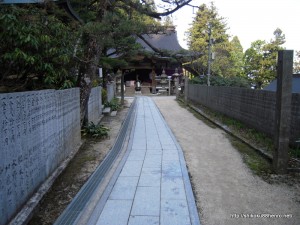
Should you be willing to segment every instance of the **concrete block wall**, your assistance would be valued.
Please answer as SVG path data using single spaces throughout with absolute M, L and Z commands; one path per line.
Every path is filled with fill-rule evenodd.
M 0 199 L 0 225 L 6 224 L 17 212 L 47 178 L 71 152 L 79 145 L 81 140 L 80 129 L 80 116 L 79 89 L 75 88 L 74 89 L 62 90 L 57 91 L 53 90 L 34 91 L 30 92 L 0 94 Z
M 95 124 L 97 124 L 102 114 L 102 95 L 101 90 L 102 92 L 102 87 L 99 86 L 99 87 L 92 88 L 92 90 L 89 99 L 88 105 L 87 120 L 88 122 L 92 122 Z
M 201 104 L 213 110 L 217 111 L 242 122 L 249 126 L 258 130 L 266 134 L 272 138 L 274 134 L 275 124 L 275 115 L 276 93 L 268 91 L 247 89 L 242 88 L 206 86 L 194 84 L 189 84 L 188 93 L 188 99 Z M 292 105 L 291 141 L 292 142 L 299 138 L 300 138 L 300 94 L 293 94 Z

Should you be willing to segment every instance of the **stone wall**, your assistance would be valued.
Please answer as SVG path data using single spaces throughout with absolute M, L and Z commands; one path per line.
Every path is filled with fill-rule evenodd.
M 79 89 L 75 88 L 74 89 L 62 90 L 57 91 L 53 90 L 48 90 L 17 93 L 0 94 L 0 182 L 0 225 L 6 224 L 31 196 L 46 179 L 73 150 L 79 146 L 81 140 L 80 129 L 80 116 Z
M 276 93 L 268 91 L 229 87 L 217 87 L 211 86 L 211 87 L 193 84 L 189 84 L 188 91 L 188 99 L 201 104 L 213 110 L 217 111 L 242 122 L 249 126 L 254 128 L 272 137 L 274 136 L 275 122 L 275 115 Z M 291 142 L 292 142 L 300 138 L 300 94 L 293 94 L 292 103 L 291 138 Z
M 88 105 L 87 120 L 88 122 L 92 122 L 96 125 L 99 121 L 101 117 L 102 113 L 102 95 L 101 90 L 102 92 L 102 87 L 99 86 L 92 89 L 89 99 Z

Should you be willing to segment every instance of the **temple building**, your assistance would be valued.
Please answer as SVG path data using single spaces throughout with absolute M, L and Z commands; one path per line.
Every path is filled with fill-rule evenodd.
M 178 42 L 177 33 L 174 27 L 168 27 L 164 32 L 160 32 L 156 34 L 145 34 L 137 38 L 137 42 L 142 46 L 142 50 L 135 56 L 129 59 L 127 59 L 128 63 L 126 67 L 122 69 L 125 75 L 124 78 L 125 82 L 131 82 L 139 79 L 144 86 L 149 86 L 150 88 L 154 76 L 159 76 L 163 73 L 170 78 L 176 73 L 182 74 L 182 57 L 188 50 L 183 49 Z

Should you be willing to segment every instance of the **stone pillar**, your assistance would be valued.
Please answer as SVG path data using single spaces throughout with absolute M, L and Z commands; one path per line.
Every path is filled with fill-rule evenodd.
M 275 148 L 273 156 L 273 167 L 276 173 L 281 174 L 287 173 L 287 169 L 289 157 L 288 154 L 289 147 L 291 112 L 292 86 L 293 62 L 293 50 L 282 50 L 278 52 L 277 86 L 276 100 L 275 125 Z
M 185 73 L 185 82 L 184 86 L 185 84 L 184 91 L 184 99 L 186 106 L 188 103 L 188 90 L 189 86 L 188 88 L 189 80 L 189 74 L 187 73 Z
M 124 83 L 124 74 L 125 73 L 121 72 L 121 105 L 124 105 L 124 94 L 125 96 L 124 91 L 125 86 Z

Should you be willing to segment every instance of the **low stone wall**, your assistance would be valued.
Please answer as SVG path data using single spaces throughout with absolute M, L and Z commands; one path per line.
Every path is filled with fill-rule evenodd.
M 81 141 L 80 128 L 80 115 L 79 92 L 78 88 L 64 90 L 48 90 L 17 93 L 0 94 L 0 182 L 0 225 L 6 224 L 32 195 L 47 178 L 72 151 L 77 148 Z
M 102 87 L 99 86 L 92 89 L 89 99 L 88 105 L 87 120 L 88 122 L 92 122 L 96 125 L 99 121 L 101 117 L 102 113 L 102 95 L 101 90 L 102 92 Z
M 213 110 L 217 111 L 242 122 L 249 126 L 258 130 L 266 134 L 271 137 L 273 137 L 275 128 L 275 115 L 276 93 L 270 91 L 246 89 L 243 88 L 206 86 L 194 84 L 189 84 L 188 91 L 188 99 L 201 104 Z M 291 143 L 300 138 L 300 94 L 293 94 L 292 101 L 291 137 Z

